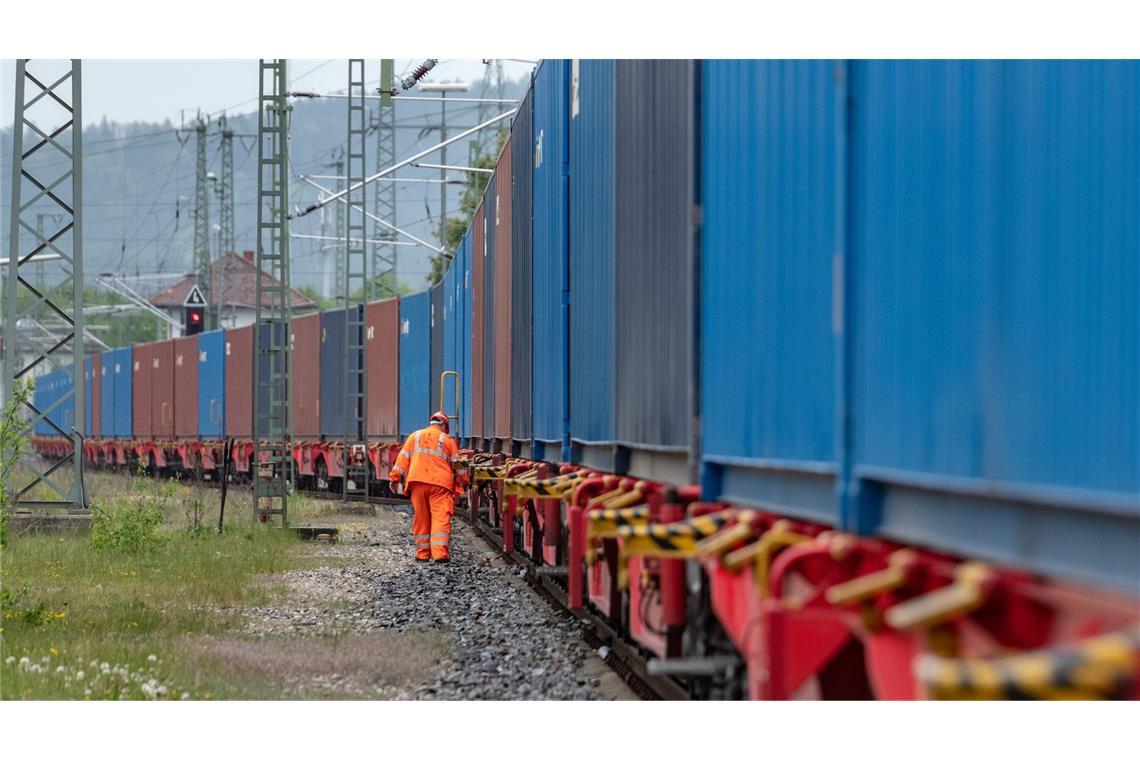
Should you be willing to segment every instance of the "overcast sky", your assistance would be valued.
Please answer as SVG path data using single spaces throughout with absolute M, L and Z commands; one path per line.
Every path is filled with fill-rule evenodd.
M 168 118 L 177 125 L 182 108 L 189 117 L 199 108 L 208 113 L 228 109 L 230 113 L 247 112 L 257 105 L 257 59 L 243 60 L 85 60 L 83 67 L 83 120 L 85 124 L 97 123 L 105 117 L 111 121 L 161 121 Z M 291 89 L 323 92 L 344 90 L 347 78 L 347 60 L 290 60 Z M 480 60 L 442 60 L 424 81 L 472 81 L 482 77 L 485 67 Z M 9 126 L 12 121 L 15 62 L 6 58 L 0 66 L 0 125 Z M 527 62 L 503 61 L 506 78 L 517 79 L 533 67 Z M 379 59 L 367 59 L 365 76 L 370 83 L 379 79 Z M 396 75 L 409 72 L 423 60 L 395 59 Z

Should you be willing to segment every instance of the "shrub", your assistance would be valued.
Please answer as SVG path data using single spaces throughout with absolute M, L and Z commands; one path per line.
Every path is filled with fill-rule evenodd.
M 91 531 L 91 542 L 94 549 L 114 553 L 139 554 L 158 548 L 165 542 L 165 538 L 156 531 L 165 519 L 163 505 L 155 499 L 145 498 L 119 499 L 108 509 L 95 508 Z
M 14 487 L 13 471 L 27 447 L 26 433 L 30 427 L 19 412 L 30 401 L 35 383 L 24 381 L 15 385 L 11 402 L 5 406 L 0 414 L 0 548 L 7 545 L 7 522 L 11 496 L 10 489 Z

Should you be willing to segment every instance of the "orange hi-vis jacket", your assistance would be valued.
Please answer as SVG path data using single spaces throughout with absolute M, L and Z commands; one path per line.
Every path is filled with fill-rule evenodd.
M 429 426 L 414 433 L 408 437 L 390 472 L 390 478 L 394 483 L 403 475 L 407 484 L 416 482 L 432 484 L 453 490 L 455 486 L 453 467 L 458 453 L 458 446 L 454 438 L 444 432 L 437 426 Z

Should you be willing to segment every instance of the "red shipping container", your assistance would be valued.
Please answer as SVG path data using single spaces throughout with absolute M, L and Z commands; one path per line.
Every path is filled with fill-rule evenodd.
M 157 440 L 172 440 L 174 436 L 175 399 L 176 395 L 174 365 L 174 340 L 168 340 L 152 344 L 149 381 L 151 385 L 151 434 Z M 196 386 L 195 389 L 195 410 L 196 408 Z
M 512 193 L 511 142 L 508 138 L 495 169 L 494 248 L 494 317 L 493 336 L 496 361 L 494 404 L 493 436 L 502 439 L 511 439 L 511 419 L 512 295 Z
M 294 317 L 291 321 L 292 376 L 293 380 L 291 406 L 293 437 L 298 438 L 318 439 L 320 434 L 320 365 L 321 321 L 319 311 L 304 316 Z
M 225 331 L 225 432 L 227 437 L 249 439 L 252 434 L 252 383 L 253 325 Z
M 90 436 L 99 439 L 102 435 L 101 427 L 102 409 L 102 378 L 101 353 L 95 353 L 92 358 L 91 372 L 92 372 L 91 392 L 90 396 L 86 401 L 91 410 L 91 427 Z
M 142 344 L 134 347 L 133 354 L 132 377 L 132 436 L 137 439 L 150 439 L 153 433 L 151 412 L 152 396 L 151 367 L 154 344 Z
M 367 304 L 365 317 L 366 321 L 367 405 L 367 431 L 370 439 L 398 440 L 399 384 L 399 302 L 396 297 Z
M 174 437 L 179 438 L 198 438 L 198 353 L 199 343 L 197 334 L 174 340 L 174 382 L 176 403 L 174 409 Z
M 473 438 L 484 437 L 483 402 L 484 326 L 483 322 L 484 276 L 484 210 L 481 201 L 473 217 L 472 228 L 472 271 L 473 275 L 472 304 L 472 365 L 470 369 L 471 387 L 471 430 L 466 434 Z

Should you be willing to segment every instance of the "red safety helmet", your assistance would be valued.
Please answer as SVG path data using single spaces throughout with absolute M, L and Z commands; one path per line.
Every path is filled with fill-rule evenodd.
M 444 432 L 449 432 L 449 418 L 444 412 L 441 411 L 433 413 L 429 419 L 429 424 L 439 424 L 442 428 Z

